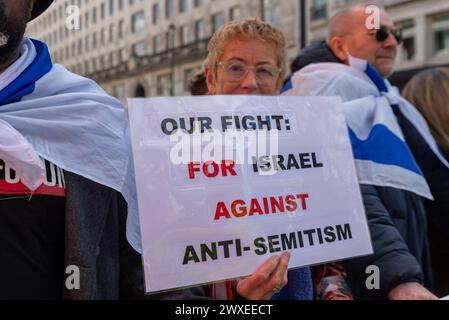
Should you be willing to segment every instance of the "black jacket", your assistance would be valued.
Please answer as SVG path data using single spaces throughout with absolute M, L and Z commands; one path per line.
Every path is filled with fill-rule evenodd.
M 407 282 L 418 282 L 429 288 L 433 287 L 427 237 L 426 213 L 423 198 L 407 191 L 388 187 L 381 187 L 370 185 L 361 185 L 361 191 L 371 236 L 374 254 L 368 256 L 351 259 L 342 262 L 347 271 L 349 284 L 355 299 L 386 299 L 389 291 L 399 284 Z M 339 62 L 325 42 L 321 42 L 310 46 L 302 50 L 292 64 L 292 73 L 312 63 L 327 62 Z M 380 289 L 367 290 L 366 281 L 370 273 L 366 274 L 366 268 L 371 265 L 378 266 L 380 273 Z
M 431 271 L 429 253 L 426 235 L 426 220 L 424 204 L 422 198 L 410 192 L 388 187 L 380 187 L 369 185 L 361 185 L 361 190 L 371 235 L 374 253 L 372 255 L 341 261 L 348 274 L 348 283 L 353 293 L 355 299 L 386 299 L 389 291 L 399 284 L 407 282 L 418 282 L 431 288 Z M 378 266 L 380 273 L 380 288 L 369 290 L 365 283 L 368 275 L 365 268 L 370 265 Z
M 449 226 L 449 169 L 443 165 L 439 159 L 430 149 L 421 136 L 406 118 L 399 112 L 397 114 L 398 122 L 404 134 L 404 136 L 419 166 L 425 176 L 434 197 L 434 201 L 426 201 L 426 205 L 428 221 L 428 234 L 432 260 L 432 267 L 435 278 L 435 293 L 440 296 L 449 294 Z
M 66 287 L 62 288 L 64 299 L 157 299 L 199 299 L 204 298 L 208 295 L 203 287 L 176 291 L 155 295 L 145 295 L 143 273 L 142 256 L 131 247 L 126 238 L 126 226 L 127 210 L 126 203 L 119 192 L 72 173 L 65 172 L 66 189 L 65 240 L 65 266 L 78 266 L 80 273 L 80 288 L 70 290 Z

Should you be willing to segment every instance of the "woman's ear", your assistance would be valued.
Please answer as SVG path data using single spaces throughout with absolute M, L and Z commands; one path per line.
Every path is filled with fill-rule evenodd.
M 340 60 L 345 63 L 348 63 L 349 59 L 348 55 L 348 51 L 346 45 L 342 40 L 343 39 L 337 36 L 332 38 L 329 44 L 329 46 L 332 51 L 336 57 Z
M 215 94 L 216 84 L 215 75 L 213 74 L 213 70 L 211 70 L 209 66 L 206 66 L 205 69 L 206 82 L 208 90 L 208 94 Z

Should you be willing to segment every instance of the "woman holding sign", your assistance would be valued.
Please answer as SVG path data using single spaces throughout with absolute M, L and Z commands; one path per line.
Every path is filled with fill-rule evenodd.
M 282 32 L 267 23 L 257 19 L 246 19 L 238 22 L 234 21 L 222 26 L 211 38 L 208 48 L 209 52 L 205 65 L 205 69 L 208 94 L 224 95 L 235 94 L 279 95 L 286 71 L 285 66 L 286 55 L 285 40 Z M 249 277 L 236 282 L 232 288 L 239 296 L 249 299 L 270 299 L 282 289 L 287 283 L 288 264 L 290 256 L 288 251 L 279 256 L 272 256 Z M 301 268 L 289 273 L 290 288 L 285 288 L 278 297 L 282 299 L 312 299 L 312 288 L 310 272 L 308 268 Z M 226 298 L 232 298 L 231 287 L 227 282 L 226 291 Z M 216 294 L 215 297 L 225 298 L 222 294 Z M 216 285 L 213 289 L 215 293 L 220 285 Z

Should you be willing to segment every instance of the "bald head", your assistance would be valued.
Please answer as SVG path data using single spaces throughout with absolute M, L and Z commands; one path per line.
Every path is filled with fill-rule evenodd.
M 387 13 L 381 6 L 376 6 L 379 10 L 379 16 L 374 16 L 375 12 L 369 7 L 373 5 L 359 5 L 340 11 L 330 19 L 328 26 L 327 42 L 333 53 L 343 62 L 348 64 L 350 56 L 365 60 L 375 67 L 379 73 L 385 77 L 389 76 L 393 70 L 394 62 L 397 51 L 398 42 L 393 34 L 395 29 L 394 22 Z M 378 28 L 381 26 L 390 33 L 385 39 L 378 40 L 374 27 Z
M 367 8 L 374 5 L 364 4 L 366 5 L 361 4 L 340 11 L 335 14 L 330 20 L 328 24 L 327 31 L 327 43 L 329 44 L 332 38 L 336 36 L 342 36 L 354 30 L 360 29 L 365 27 L 366 20 L 371 13 L 372 12 L 367 12 Z M 386 14 L 385 10 L 382 6 L 376 5 L 380 10 L 382 15 Z

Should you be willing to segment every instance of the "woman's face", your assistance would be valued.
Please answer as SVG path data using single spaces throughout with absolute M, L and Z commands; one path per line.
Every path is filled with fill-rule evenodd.
M 276 62 L 275 52 L 273 46 L 261 40 L 255 39 L 244 41 L 235 39 L 230 41 L 225 45 L 221 59 L 216 66 L 216 78 L 213 77 L 214 70 L 206 68 L 206 73 L 208 89 L 210 94 L 242 94 L 279 95 L 280 69 Z

